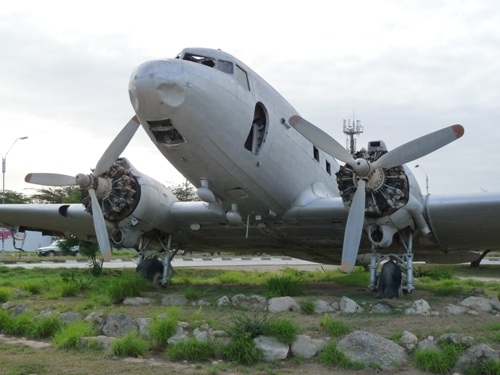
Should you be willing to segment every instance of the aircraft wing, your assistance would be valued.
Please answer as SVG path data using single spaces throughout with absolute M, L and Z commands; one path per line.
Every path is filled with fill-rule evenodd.
M 448 251 L 468 249 L 484 250 L 494 248 L 500 248 L 500 193 L 478 193 L 480 194 L 457 195 L 429 195 L 426 204 L 427 217 L 433 233 L 438 243 L 443 250 Z
M 40 231 L 45 234 L 62 235 L 67 236 L 71 234 L 81 240 L 95 240 L 95 233 L 92 216 L 86 212 L 81 204 L 5 204 L 0 206 L 0 225 L 15 229 Z

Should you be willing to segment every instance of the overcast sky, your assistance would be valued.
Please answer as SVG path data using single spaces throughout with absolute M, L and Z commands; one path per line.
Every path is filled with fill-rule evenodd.
M 358 148 L 366 147 L 367 141 L 381 139 L 392 149 L 417 137 L 456 123 L 464 124 L 466 134 L 459 140 L 410 164 L 424 192 L 427 173 L 431 194 L 500 192 L 498 157 L 500 138 L 500 4 L 497 0 L 445 1 L 434 0 L 300 1 L 164 1 L 116 2 L 24 1 L 4 3 L 0 9 L 0 114 L 2 121 L 0 136 L 0 154 L 3 158 L 17 137 L 30 137 L 16 143 L 7 156 L 6 188 L 30 194 L 36 186 L 23 183 L 28 172 L 88 173 L 115 136 L 134 114 L 128 96 L 128 80 L 133 69 L 145 60 L 174 57 L 185 47 L 219 48 L 237 57 L 251 67 L 286 97 L 302 116 L 344 143 L 343 120 L 356 116 L 365 128 L 358 141 Z M 183 178 L 159 153 L 141 128 L 123 154 L 140 170 L 166 185 L 180 182 Z

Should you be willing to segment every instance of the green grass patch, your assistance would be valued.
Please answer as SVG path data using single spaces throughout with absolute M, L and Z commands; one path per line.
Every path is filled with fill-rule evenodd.
M 320 321 L 320 326 L 332 336 L 337 337 L 344 335 L 351 332 L 352 328 L 348 325 L 337 319 L 336 319 L 329 315 L 324 315 Z
M 417 349 L 414 354 L 413 360 L 417 366 L 426 371 L 441 374 L 446 374 L 450 373 L 460 355 L 463 351 L 465 347 L 458 346 L 451 343 L 443 343 L 439 349 Z
M 77 322 L 75 323 L 69 324 L 63 328 L 55 335 L 53 339 L 54 345 L 58 348 L 63 349 L 76 348 L 80 346 L 81 338 L 84 337 L 95 336 L 97 333 L 95 327 L 89 323 L 85 322 Z
M 0 303 L 4 303 L 10 300 L 12 297 L 13 292 L 11 287 L 2 286 L 4 287 L 0 287 Z
M 265 335 L 271 336 L 275 338 L 279 341 L 285 344 L 290 344 L 295 341 L 296 338 L 300 331 L 299 325 L 294 321 L 289 319 L 281 318 L 277 318 L 269 321 L 266 323 L 264 330 Z
M 145 340 L 139 337 L 137 333 L 133 332 L 130 332 L 117 339 L 112 343 L 111 350 L 112 355 L 119 357 L 142 357 L 148 352 L 149 348 L 149 343 Z
M 118 303 L 122 302 L 125 298 L 130 297 L 135 297 L 139 296 L 144 292 L 152 289 L 152 285 L 150 282 L 134 272 L 125 272 L 124 270 L 123 274 L 115 278 L 109 282 L 106 289 L 106 293 L 114 303 Z
M 315 303 L 312 301 L 305 300 L 300 302 L 300 310 L 302 314 L 306 315 L 310 315 L 314 314 L 315 310 Z
M 253 339 L 249 336 L 242 337 L 238 336 L 233 336 L 228 344 L 222 346 L 220 353 L 219 353 L 221 357 L 228 361 L 235 362 L 242 365 L 252 365 L 257 363 L 261 361 L 262 357 L 262 353 L 255 345 Z
M 303 283 L 300 279 L 295 276 L 287 275 L 277 275 L 268 279 L 265 286 L 265 294 L 267 298 L 289 296 L 298 296 L 303 294 Z
M 177 323 L 179 316 L 179 311 L 176 312 L 173 308 L 170 313 L 165 314 L 165 317 L 158 318 L 149 326 L 149 330 L 151 338 L 156 348 L 165 348 L 168 343 L 168 339 L 174 335 L 176 331 L 177 327 Z
M 204 361 L 210 358 L 213 354 L 214 347 L 213 344 L 196 340 L 196 338 L 192 337 L 187 340 L 179 342 L 173 345 L 167 347 L 166 352 L 166 356 L 171 360 L 186 360 L 198 362 Z

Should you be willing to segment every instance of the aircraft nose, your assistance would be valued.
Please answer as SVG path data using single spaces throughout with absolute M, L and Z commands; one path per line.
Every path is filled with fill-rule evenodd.
M 182 105 L 185 99 L 185 89 L 181 84 L 184 73 L 184 69 L 178 60 L 172 60 L 157 60 L 144 63 L 137 67 L 132 73 L 129 84 L 129 94 L 132 105 L 136 113 L 142 115 L 149 120 L 158 120 L 167 118 L 170 112 L 174 109 Z

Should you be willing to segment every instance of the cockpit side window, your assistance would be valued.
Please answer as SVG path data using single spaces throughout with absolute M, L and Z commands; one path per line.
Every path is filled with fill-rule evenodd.
M 242 68 L 237 65 L 236 66 L 236 78 L 239 83 L 247 90 L 250 91 L 249 81 L 248 80 L 248 76 L 246 72 Z

